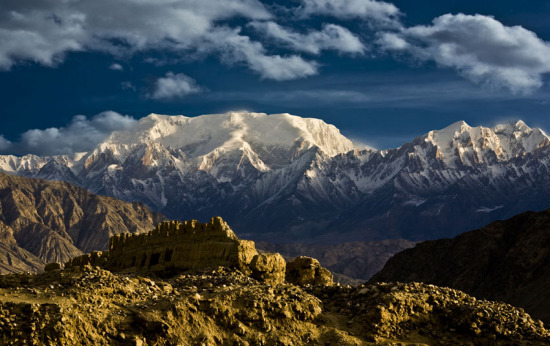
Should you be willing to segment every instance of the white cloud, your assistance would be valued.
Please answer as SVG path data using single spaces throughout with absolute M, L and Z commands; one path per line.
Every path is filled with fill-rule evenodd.
M 22 134 L 19 141 L 11 143 L 0 135 L 0 151 L 7 153 L 22 155 L 30 153 L 40 155 L 50 155 L 71 154 L 77 152 L 89 151 L 102 141 L 106 139 L 112 132 L 129 128 L 137 123 L 135 119 L 129 116 L 124 116 L 112 111 L 107 111 L 98 114 L 89 119 L 82 115 L 75 116 L 67 126 L 58 128 L 38 129 L 29 130 Z
M 29 1 L 22 1 L 3 4 L 3 8 L 0 12 L 0 68 L 8 69 L 18 60 L 30 60 L 45 65 L 52 66 L 62 61 L 65 53 L 71 51 L 79 51 L 84 50 L 84 42 L 82 38 L 86 35 L 84 14 L 77 12 L 69 11 L 61 6 L 54 11 L 40 8 L 35 9 L 25 4 Z
M 314 62 L 306 61 L 300 57 L 295 55 L 284 57 L 277 55 L 272 56 L 260 55 L 252 55 L 246 57 L 252 70 L 259 72 L 262 77 L 267 79 L 271 79 L 279 81 L 289 80 L 307 77 L 318 73 L 318 64 Z
M 274 22 L 270 21 L 268 22 L 254 22 L 249 25 L 262 33 L 275 39 L 285 44 L 294 50 L 301 51 L 313 54 L 318 54 L 323 50 L 335 50 L 342 53 L 363 53 L 365 48 L 360 39 L 346 28 L 333 24 L 324 24 L 322 31 L 311 31 L 305 34 L 295 32 L 282 27 Z
M 260 43 L 251 41 L 249 37 L 241 35 L 238 27 L 228 28 L 219 23 L 224 20 L 243 17 L 247 20 L 268 20 L 273 17 L 260 1 L 256 0 L 138 0 L 123 0 L 115 2 L 107 0 L 73 1 L 6 0 L 0 13 L 0 68 L 9 69 L 15 64 L 22 61 L 31 61 L 50 66 L 62 62 L 66 53 L 76 51 L 102 51 L 118 57 L 150 49 L 167 50 L 187 56 L 195 54 L 218 54 L 224 56 L 225 62 L 244 63 L 264 78 L 282 79 L 297 78 L 313 74 L 314 65 L 296 56 L 283 57 L 276 55 L 269 55 Z M 296 73 L 297 66 L 306 68 L 304 73 Z M 226 38 L 230 40 L 224 42 L 212 40 Z M 288 68 L 280 66 L 289 62 Z
M 4 152 L 10 149 L 12 145 L 11 141 L 7 140 L 3 135 L 0 135 L 0 152 Z
M 212 31 L 208 38 L 209 43 L 204 42 L 202 46 L 206 49 L 216 49 L 222 53 L 222 61 L 229 64 L 245 63 L 250 69 L 258 73 L 262 78 L 271 79 L 279 81 L 302 78 L 317 74 L 319 65 L 314 61 L 308 61 L 296 55 L 283 56 L 277 55 L 267 55 L 265 49 L 261 43 L 252 41 L 246 36 L 240 35 L 240 30 L 222 27 Z
M 202 89 L 197 84 L 195 80 L 182 73 L 176 74 L 169 72 L 164 77 L 158 78 L 155 84 L 155 89 L 152 94 L 148 95 L 150 98 L 157 99 L 168 99 L 181 98 L 190 94 L 199 93 Z
M 399 26 L 399 22 L 398 18 L 401 14 L 399 10 L 394 4 L 382 1 L 368 0 L 301 0 L 301 5 L 298 12 L 305 16 L 318 15 L 330 16 L 342 19 L 360 18 L 372 21 L 378 24 L 382 24 L 394 26 Z
M 383 34 L 377 42 L 385 49 L 396 51 L 405 51 L 422 60 L 432 60 L 442 67 L 454 68 L 466 78 L 476 83 L 484 84 L 494 87 L 507 89 L 513 92 L 522 94 L 529 93 L 541 87 L 543 83 L 543 75 L 550 72 L 550 44 L 538 38 L 536 34 L 519 26 L 508 27 L 491 17 L 481 15 L 447 14 L 434 19 L 431 26 L 417 26 L 404 29 L 397 33 Z
M 124 70 L 123 66 L 117 63 L 114 63 L 109 66 L 109 69 L 116 71 L 122 71 Z
M 389 50 L 396 50 L 394 51 L 404 50 L 410 48 L 410 44 L 398 34 L 394 33 L 380 33 L 379 36 L 378 42 L 384 49 Z

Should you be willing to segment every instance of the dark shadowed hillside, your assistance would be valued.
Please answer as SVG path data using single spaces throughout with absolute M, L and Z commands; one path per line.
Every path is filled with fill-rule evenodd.
M 550 298 L 547 293 L 550 289 L 550 210 L 539 212 L 527 212 L 505 221 L 494 222 L 483 228 L 462 234 L 456 238 L 422 242 L 413 248 L 402 251 L 389 260 L 383 270 L 374 276 L 370 282 L 393 281 L 409 282 L 415 281 L 451 287 L 462 290 L 476 297 L 502 301 L 524 308 L 534 316 L 550 324 Z

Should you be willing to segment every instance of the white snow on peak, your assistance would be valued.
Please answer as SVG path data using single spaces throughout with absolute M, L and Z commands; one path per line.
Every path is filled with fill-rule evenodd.
M 500 206 L 490 207 L 482 207 L 476 210 L 476 213 L 489 213 L 496 210 L 500 209 L 504 207 L 503 205 L 498 205 Z
M 21 157 L 10 155 L 0 155 L 0 171 L 11 173 L 16 173 L 19 171 L 37 171 L 45 165 L 47 164 L 51 157 L 41 157 L 31 154 Z
M 431 143 L 437 147 L 437 156 L 448 166 L 452 167 L 456 165 L 457 160 L 465 164 L 474 164 L 483 163 L 494 157 L 501 161 L 509 160 L 515 157 L 534 153 L 536 150 L 550 145 L 550 139 L 542 130 L 529 128 L 522 120 L 514 122 L 496 125 L 493 129 L 481 126 L 472 127 L 463 121 L 456 122 L 441 130 L 431 131 L 424 136 L 424 141 Z
M 500 138 L 504 148 L 510 158 L 520 156 L 529 153 L 533 153 L 537 150 L 550 145 L 550 139 L 543 130 L 536 128 L 531 128 L 522 121 L 520 120 L 514 123 L 512 122 L 505 124 L 496 125 L 493 129 L 496 135 Z
M 105 142 L 100 146 L 102 149 L 116 147 L 119 152 L 138 143 L 149 143 L 156 142 L 166 147 L 183 150 L 190 157 L 198 157 L 210 154 L 214 152 L 229 152 L 235 150 L 245 151 L 252 150 L 263 156 L 261 152 L 266 152 L 276 148 L 287 151 L 296 147 L 300 152 L 316 146 L 328 156 L 334 156 L 354 149 L 352 142 L 341 134 L 335 126 L 327 124 L 321 120 L 310 118 L 303 118 L 285 113 L 281 114 L 271 114 L 236 111 L 222 114 L 211 114 L 192 117 L 152 114 L 139 120 L 137 127 L 116 132 Z

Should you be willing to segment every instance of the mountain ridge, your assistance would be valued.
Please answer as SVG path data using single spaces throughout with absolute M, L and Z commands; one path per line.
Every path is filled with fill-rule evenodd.
M 165 218 L 159 214 L 150 212 L 142 203 L 129 203 L 116 200 L 110 197 L 93 195 L 84 189 L 64 182 L 57 182 L 19 177 L 0 173 L 0 246 L 2 250 L 0 256 L 0 273 L 29 271 L 34 272 L 41 271 L 45 263 L 54 262 L 64 262 L 87 251 L 102 249 L 106 247 L 109 236 L 123 232 L 130 233 L 148 231 Z
M 281 114 L 270 115 L 245 112 L 230 113 L 193 117 L 151 115 L 140 120 L 135 128 L 115 133 L 92 151 L 71 156 L 41 157 L 30 155 L 22 157 L 0 156 L 0 169 L 19 175 L 62 180 L 80 185 L 93 192 L 129 201 L 138 200 L 174 219 L 206 219 L 219 214 L 230 222 L 238 233 L 257 240 L 278 241 L 283 235 L 291 241 L 320 239 L 346 241 L 403 238 L 413 241 L 451 236 L 530 209 L 540 210 L 548 207 L 550 161 L 548 157 L 550 140 L 543 130 L 530 128 L 521 121 L 492 127 L 471 127 L 464 122 L 457 122 L 442 130 L 429 132 L 398 148 L 381 151 L 357 148 L 334 127 L 317 119 Z M 521 196 L 520 201 L 510 196 Z

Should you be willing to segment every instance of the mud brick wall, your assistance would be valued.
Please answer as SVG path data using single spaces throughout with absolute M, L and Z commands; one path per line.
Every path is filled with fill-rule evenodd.
M 249 264 L 257 253 L 253 242 L 239 239 L 224 221 L 218 217 L 214 217 L 207 223 L 200 223 L 195 220 L 182 222 L 176 221 L 164 222 L 160 224 L 151 232 L 140 234 L 122 234 L 111 237 L 109 245 L 109 268 L 113 270 L 120 270 L 133 269 L 137 271 L 148 270 L 197 269 L 207 267 L 227 266 L 237 268 L 245 272 L 249 272 Z

